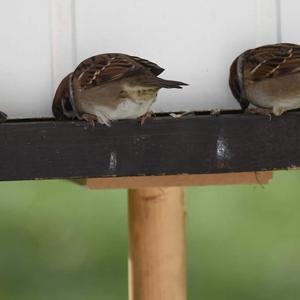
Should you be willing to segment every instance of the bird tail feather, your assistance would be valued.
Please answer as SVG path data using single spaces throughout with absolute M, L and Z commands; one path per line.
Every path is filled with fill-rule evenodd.
M 153 78 L 151 78 L 144 82 L 146 86 L 152 86 L 160 88 L 165 88 L 169 89 L 174 88 L 181 89 L 183 85 L 184 86 L 188 86 L 188 84 L 179 81 L 167 80 L 157 77 Z

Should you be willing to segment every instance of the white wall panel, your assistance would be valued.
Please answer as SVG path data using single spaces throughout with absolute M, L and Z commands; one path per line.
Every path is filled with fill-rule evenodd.
M 257 23 L 256 15 L 257 7 L 256 1 L 224 0 L 189 0 L 185 1 L 179 0 L 113 0 L 99 6 L 99 0 L 78 0 L 76 5 L 78 61 L 97 53 L 110 52 L 122 52 L 137 55 L 154 61 L 166 68 L 163 78 L 179 80 L 188 82 L 191 86 L 180 91 L 173 90 L 161 91 L 155 108 L 159 111 L 202 109 L 206 109 L 218 107 L 227 108 L 233 108 L 238 107 L 230 94 L 227 86 L 229 66 L 234 57 L 243 50 L 256 45 Z
M 0 38 L 1 42 L 0 51 L 0 110 L 4 110 L 11 117 L 19 117 L 42 116 L 49 115 L 49 100 L 52 95 L 51 62 L 50 31 L 50 12 L 49 1 L 45 0 L 11 0 L 7 1 L 1 0 L 0 19 Z
M 298 0 L 281 0 L 281 24 L 282 30 L 281 28 L 282 41 L 287 42 L 300 44 L 300 16 L 299 18 L 300 10 L 300 1 Z
M 0 36 L 1 40 L 0 55 L 0 109 L 5 111 L 12 117 L 29 117 L 50 116 L 53 93 L 60 80 L 82 60 L 92 55 L 109 52 L 122 52 L 137 55 L 154 61 L 166 68 L 163 78 L 185 81 L 192 85 L 180 91 L 165 90 L 161 92 L 155 107 L 155 111 L 186 110 L 201 110 L 215 108 L 239 108 L 228 89 L 228 69 L 233 59 L 244 50 L 263 44 L 277 42 L 281 40 L 300 43 L 300 20 L 298 16 L 300 1 L 296 0 L 185 0 L 112 0 L 108 1 L 98 0 L 0 0 Z
M 75 42 L 76 38 L 75 34 L 76 34 L 75 30 L 76 26 L 75 21 L 75 2 L 72 0 L 51 0 L 51 32 L 52 54 L 52 60 L 53 92 L 55 92 L 57 86 L 59 85 L 60 81 L 76 67 L 76 47 Z
M 280 0 L 257 0 L 257 46 L 265 44 L 269 44 L 279 42 L 281 30 L 280 29 Z

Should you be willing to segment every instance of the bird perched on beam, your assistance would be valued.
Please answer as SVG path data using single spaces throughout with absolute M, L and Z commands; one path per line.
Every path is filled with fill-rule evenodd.
M 1 111 L 0 112 L 0 122 L 2 122 L 6 121 L 7 117 L 7 115 Z
M 300 45 L 283 43 L 264 46 L 254 49 L 248 50 L 235 59 L 230 70 L 230 78 L 229 82 L 232 93 L 239 102 L 243 110 L 247 109 L 250 103 L 258 107 L 252 111 L 263 114 L 272 114 L 279 116 L 286 111 L 294 109 L 300 108 Z
M 136 119 L 141 118 L 142 123 L 149 115 L 151 106 L 156 99 L 158 91 L 162 88 L 175 88 L 179 89 L 188 84 L 181 82 L 162 79 L 157 76 L 165 70 L 152 62 L 138 57 L 122 54 L 102 54 L 86 59 L 76 68 L 74 72 L 65 77 L 58 88 L 52 106 L 53 113 L 57 119 L 63 119 L 76 118 L 90 122 L 98 122 L 110 126 L 112 121 L 123 119 Z

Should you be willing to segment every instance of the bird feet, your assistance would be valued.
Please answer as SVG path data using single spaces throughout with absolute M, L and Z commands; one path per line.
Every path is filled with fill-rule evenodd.
M 79 119 L 87 122 L 94 127 L 95 127 L 95 124 L 98 120 L 97 116 L 92 114 L 86 113 L 82 114 L 79 118 Z
M 247 113 L 253 114 L 257 114 L 267 116 L 271 119 L 270 120 L 272 119 L 273 111 L 272 109 L 262 108 L 258 107 L 256 108 L 248 108 L 244 111 Z
M 155 116 L 155 113 L 151 112 L 153 111 L 149 111 L 146 113 L 141 117 L 140 118 L 140 122 L 141 126 L 143 126 L 146 120 L 147 119 L 152 117 Z

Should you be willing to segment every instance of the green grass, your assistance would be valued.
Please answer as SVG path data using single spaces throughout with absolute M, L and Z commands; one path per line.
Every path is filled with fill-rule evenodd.
M 273 299 L 300 299 L 300 176 L 300 172 L 277 172 L 273 183 L 265 187 L 251 186 L 194 188 L 189 191 L 189 226 L 188 230 L 190 290 L 191 299 L 197 299 L 197 295 L 203 295 L 203 299 L 215 300 L 232 299 Z
M 0 183 L 0 242 L 0 299 L 18 299 L 22 300 L 49 299 L 121 299 L 127 295 L 127 285 L 126 281 L 127 271 L 127 248 L 126 191 L 89 191 L 84 188 L 65 181 L 41 181 L 34 182 Z
M 91 191 L 66 181 L 39 181 L 0 183 L 0 300 L 100 300 L 127 299 L 127 207 L 125 190 L 99 191 Z M 190 188 L 188 192 L 188 255 L 189 299 L 222 300 L 232 299 L 255 300 L 300 299 L 300 171 L 292 172 L 277 172 L 272 183 L 267 186 L 239 186 Z

